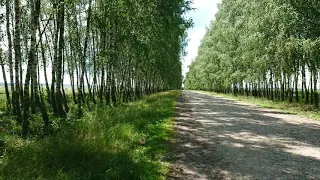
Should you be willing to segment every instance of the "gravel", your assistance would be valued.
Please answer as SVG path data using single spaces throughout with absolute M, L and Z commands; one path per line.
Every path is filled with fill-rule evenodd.
M 189 91 L 183 91 L 178 103 L 176 123 L 177 141 L 171 158 L 171 176 L 167 179 L 260 179 L 274 180 L 281 179 L 313 180 L 320 179 L 320 122 L 311 120 L 294 115 L 263 108 L 240 102 Z

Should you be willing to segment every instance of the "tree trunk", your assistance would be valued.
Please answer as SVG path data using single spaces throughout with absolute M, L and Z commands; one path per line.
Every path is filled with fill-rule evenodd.
M 314 105 L 315 109 L 318 109 L 319 107 L 318 91 L 317 88 L 317 72 L 316 69 L 313 73 L 313 78 L 314 92 Z
M 57 27 L 59 31 L 59 40 L 57 60 L 56 67 L 56 87 L 55 94 L 56 92 L 55 98 L 58 115 L 58 116 L 62 118 L 67 116 L 66 115 L 65 111 L 63 108 L 63 98 L 61 90 L 62 78 L 62 70 L 63 72 L 62 65 L 63 59 L 64 39 L 64 17 L 65 7 L 64 0 L 60 0 L 60 3 L 58 9 L 58 22 Z
M 283 75 L 281 79 L 281 101 L 284 101 L 285 99 L 285 76 Z
M 11 103 L 9 90 L 7 81 L 5 68 L 4 65 L 4 61 L 2 55 L 2 49 L 0 52 L 0 63 L 2 71 L 4 83 L 5 88 L 5 92 L 7 101 L 6 104 L 7 102 L 7 111 L 10 112 L 11 110 Z
M 58 48 L 59 30 L 58 24 L 59 26 L 60 22 L 60 18 L 61 20 L 59 13 L 60 6 L 58 0 L 54 2 L 53 3 L 53 9 L 57 11 L 55 18 L 55 22 L 54 27 L 55 31 L 54 35 L 53 46 L 54 56 L 53 54 L 52 62 L 51 87 L 51 91 L 50 96 L 51 94 L 51 99 L 50 99 L 53 112 L 56 117 L 59 117 L 59 115 L 56 102 L 55 86 L 56 82 L 56 74 L 57 64 Z
M 48 99 L 50 99 L 50 90 L 48 81 L 47 76 L 47 61 L 45 55 L 45 49 L 44 49 L 42 40 L 40 40 L 41 54 L 43 67 L 44 73 L 45 83 L 47 94 Z M 39 34 L 40 32 L 40 26 L 39 28 Z
M 8 43 L 8 60 L 10 76 L 10 84 L 12 96 L 12 103 L 11 101 L 13 111 L 12 111 L 14 115 L 17 115 L 16 111 L 16 107 L 17 105 L 15 103 L 16 99 L 15 97 L 14 80 L 13 69 L 12 46 L 12 40 L 10 28 L 10 4 L 11 0 L 6 0 L 6 31 Z
M 302 69 L 302 99 L 306 100 L 305 99 L 305 94 L 307 90 L 306 83 L 306 76 L 305 71 L 305 67 L 303 64 Z
M 20 124 L 22 121 L 21 117 L 20 102 L 20 91 L 21 93 L 20 81 L 19 77 L 21 76 L 20 72 L 21 56 L 21 51 L 20 28 L 20 0 L 14 0 L 15 22 L 14 46 L 15 58 L 15 86 L 14 95 L 13 97 L 15 98 L 14 102 L 15 106 L 17 119 Z
M 299 103 L 299 94 L 298 85 L 299 81 L 298 76 L 298 72 L 296 72 L 295 77 L 295 98 L 297 103 Z
M 273 83 L 274 85 L 273 80 L 273 78 L 272 80 L 273 76 L 273 74 L 271 71 L 270 76 L 270 78 L 269 82 L 270 86 L 270 90 L 271 100 L 274 100 L 274 90 Z
M 309 82 L 310 86 L 310 104 L 313 104 L 314 102 L 314 98 L 313 83 L 313 73 L 314 72 L 310 71 L 310 84 Z

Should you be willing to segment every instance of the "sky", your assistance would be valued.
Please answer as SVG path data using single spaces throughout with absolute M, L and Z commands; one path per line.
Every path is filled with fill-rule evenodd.
M 193 2 L 192 7 L 197 9 L 188 13 L 188 17 L 192 18 L 194 22 L 194 27 L 188 30 L 188 37 L 189 41 L 187 49 L 187 56 L 183 58 L 182 63 L 183 61 L 183 73 L 184 75 L 189 71 L 188 66 L 190 65 L 197 55 L 201 40 L 204 36 L 206 31 L 206 27 L 208 27 L 209 26 L 211 21 L 215 19 L 215 15 L 218 11 L 218 6 L 217 8 L 218 3 L 221 3 L 221 0 L 193 0 Z
M 201 40 L 204 36 L 206 31 L 206 27 L 208 27 L 211 21 L 215 18 L 215 14 L 217 13 L 218 9 L 217 5 L 222 2 L 220 1 L 222 0 L 193 0 L 193 2 L 192 7 L 196 9 L 192 11 L 187 14 L 187 16 L 193 19 L 194 23 L 194 27 L 188 30 L 188 38 L 189 40 L 187 50 L 187 56 L 182 59 L 183 65 L 183 75 L 184 75 L 189 71 L 188 67 L 192 62 L 195 58 L 197 56 L 198 48 L 200 45 Z M 70 82 L 69 77 L 65 77 L 64 85 L 65 84 L 69 84 Z M 0 83 L 3 82 L 2 72 L 0 67 Z M 44 77 L 40 75 L 40 82 L 44 84 Z M 47 72 L 51 72 L 51 68 L 47 68 Z M 9 80 L 9 75 L 7 72 L 7 80 Z M 51 77 L 48 77 L 50 82 Z M 50 76 L 50 73 L 48 73 L 48 76 Z

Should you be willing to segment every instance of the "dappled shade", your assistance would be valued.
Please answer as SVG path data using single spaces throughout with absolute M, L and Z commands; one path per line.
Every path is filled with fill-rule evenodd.
M 319 178 L 320 172 L 320 143 L 319 139 L 320 135 L 320 122 L 307 120 L 287 113 L 283 113 L 272 110 L 259 108 L 258 107 L 207 95 L 189 92 L 183 92 L 185 101 L 180 103 L 178 107 L 178 117 L 176 122 L 178 147 L 176 153 L 176 164 L 177 168 L 174 172 L 177 177 L 193 179 L 218 179 L 224 177 L 239 179 L 275 179 L 279 178 L 288 179 L 314 179 Z
M 112 179 L 162 179 L 166 174 L 166 165 L 162 163 L 164 154 L 168 153 L 172 139 L 172 124 L 173 122 L 175 102 L 179 94 L 179 91 L 172 91 L 167 93 L 163 93 L 147 97 L 140 101 L 127 104 L 114 108 L 99 108 L 78 121 L 70 121 L 65 124 L 59 133 L 51 137 L 38 140 L 29 140 L 17 139 L 10 136 L 5 136 L 6 153 L 3 159 L 0 159 L 0 179 Z M 0 148 L 4 145 L 0 142 Z M 143 138 L 145 142 L 141 144 Z

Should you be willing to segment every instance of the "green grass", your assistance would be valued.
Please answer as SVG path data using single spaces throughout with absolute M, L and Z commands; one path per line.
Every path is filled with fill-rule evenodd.
M 6 100 L 7 102 L 6 98 L 5 89 L 4 85 L 0 85 L 0 114 L 6 110 Z M 64 89 L 66 94 L 69 98 L 72 97 L 72 91 L 71 87 L 65 87 Z M 46 90 L 44 85 L 43 87 L 43 93 L 47 94 L 46 93 Z M 11 91 L 9 86 L 9 91 L 11 97 Z M 77 90 L 76 91 L 77 93 Z
M 84 179 L 164 179 L 169 170 L 162 157 L 169 152 L 171 143 L 174 139 L 173 122 L 176 100 L 179 95 L 179 91 L 171 91 L 146 97 L 139 101 L 126 104 L 113 108 L 98 107 L 94 112 L 87 113 L 83 119 L 78 120 L 74 120 L 72 110 L 66 120 L 55 120 L 53 125 L 62 127 L 52 136 L 47 138 L 32 138 L 25 140 L 14 134 L 15 130 L 7 131 L 4 133 L 0 133 L 0 179 L 61 179 L 65 180 Z M 0 123 L 7 124 L 5 129 L 14 129 L 14 124 L 11 123 L 10 117 L 1 117 Z
M 6 99 L 5 90 L 4 86 L 1 86 L 0 84 L 0 115 L 6 108 Z
M 272 101 L 267 99 L 261 98 L 255 98 L 251 96 L 247 97 L 248 96 L 235 96 L 232 94 L 225 94 L 210 92 L 202 91 L 198 91 L 200 92 L 213 95 L 230 99 L 245 102 L 256 105 L 260 107 L 268 108 L 272 109 L 276 109 L 283 112 L 294 114 L 316 120 L 320 120 L 320 111 L 315 109 L 314 109 L 312 105 L 307 105 L 300 103 L 290 103 L 286 101 L 282 102 L 283 101 Z

